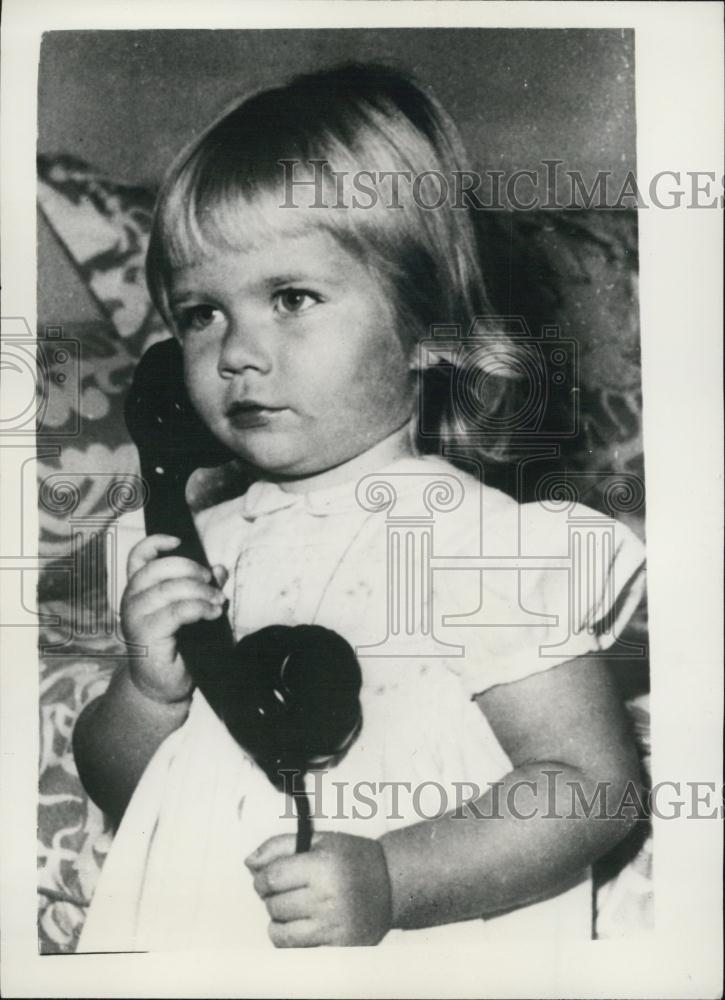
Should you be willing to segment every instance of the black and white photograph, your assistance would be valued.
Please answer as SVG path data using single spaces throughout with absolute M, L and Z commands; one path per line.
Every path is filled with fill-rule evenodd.
M 326 4 L 239 5 L 230 17 L 170 16 L 41 18 L 34 31 L 33 100 L 23 192 L 4 214 L 3 259 L 14 256 L 15 216 L 23 221 L 28 306 L 4 279 L 2 455 L 7 503 L 3 543 L 3 695 L 13 730 L 34 731 L 4 870 L 5 956 L 15 967 L 7 996 L 34 995 L 17 957 L 31 954 L 36 995 L 139 995 L 568 996 L 647 996 L 716 996 L 721 968 L 721 691 L 721 480 L 710 448 L 722 438 L 717 317 L 723 153 L 713 141 L 722 96 L 703 95 L 706 160 L 683 154 L 676 134 L 669 161 L 649 149 L 653 46 L 632 4 Z M 719 4 L 651 4 L 647 16 L 683 26 L 687 5 L 703 38 Z M 37 849 L 11 872 L 8 859 L 29 823 Z M 663 272 L 699 235 L 704 262 Z M 5 205 L 19 175 L 4 142 Z M 674 930 L 688 912 L 697 952 Z M 11 100 L 4 84 L 3 126 L 10 137 Z M 675 330 L 688 308 L 697 329 Z M 678 305 L 696 280 L 704 294 Z

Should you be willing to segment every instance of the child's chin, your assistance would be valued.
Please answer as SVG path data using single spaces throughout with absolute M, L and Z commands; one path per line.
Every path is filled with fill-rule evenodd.
M 273 435 L 268 435 L 264 441 L 261 434 L 258 441 L 247 440 L 233 449 L 240 459 L 254 468 L 260 477 L 282 480 L 297 480 L 315 477 L 338 467 L 356 456 L 357 451 L 350 449 L 352 455 L 345 451 L 340 454 L 334 449 L 329 449 L 323 455 L 319 455 L 319 449 L 314 453 L 304 447 L 306 441 L 290 440 L 286 441 L 280 440 L 275 441 Z
M 246 449 L 239 452 L 239 457 L 254 468 L 260 476 L 283 479 L 299 478 L 309 475 L 314 475 L 318 470 L 313 467 L 314 463 L 307 461 L 301 456 L 287 453 L 283 450 L 269 450 Z

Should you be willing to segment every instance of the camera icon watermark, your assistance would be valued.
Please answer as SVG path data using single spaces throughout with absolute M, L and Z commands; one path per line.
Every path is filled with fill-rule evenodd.
M 449 440 L 459 437 L 462 444 L 497 442 L 504 434 L 510 443 L 561 442 L 576 436 L 580 425 L 579 398 L 579 348 L 576 340 L 563 338 L 558 326 L 546 326 L 534 335 L 522 316 L 494 316 L 475 319 L 467 332 L 457 325 L 433 326 L 430 336 L 419 343 L 418 368 L 425 373 L 435 369 L 438 379 L 435 394 L 421 392 L 419 407 L 419 434 L 424 439 L 440 438 L 440 407 L 447 404 L 453 417 L 447 435 Z M 499 405 L 505 392 L 508 405 Z
M 64 336 L 62 326 L 47 326 L 36 338 L 25 317 L 6 317 L 1 320 L 3 330 L 0 366 L 3 384 L 2 401 L 0 405 L 0 436 L 31 437 L 41 430 L 44 439 L 74 437 L 80 434 L 81 348 L 78 340 Z M 50 414 L 62 412 L 66 419 L 48 419 Z
M 40 652 L 44 655 L 76 655 L 85 640 L 104 638 L 122 642 L 117 622 L 106 600 L 105 567 L 113 565 L 117 547 L 116 517 L 143 505 L 147 486 L 133 473 L 58 468 L 65 445 L 72 451 L 82 430 L 82 390 L 81 347 L 78 340 L 65 336 L 61 326 L 48 326 L 36 337 L 25 317 L 4 317 L 2 323 L 0 445 L 5 485 L 3 517 L 0 527 L 0 572 L 4 586 L 2 626 L 51 630 L 54 640 L 45 642 L 41 635 Z M 52 582 L 52 592 L 66 596 L 62 615 L 38 599 L 39 574 Z M 36 520 L 27 511 L 37 504 L 40 521 L 40 536 Z

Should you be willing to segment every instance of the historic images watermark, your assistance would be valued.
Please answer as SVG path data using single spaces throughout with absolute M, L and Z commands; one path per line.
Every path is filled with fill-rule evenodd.
M 401 820 L 412 815 L 424 821 L 448 815 L 454 819 L 496 820 L 511 817 L 517 820 L 614 820 L 648 822 L 651 817 L 666 820 L 693 819 L 722 819 L 725 815 L 722 790 L 712 781 L 661 781 L 647 789 L 632 781 L 618 788 L 606 780 L 585 786 L 581 781 L 563 777 L 564 770 L 544 767 L 540 780 L 522 779 L 511 782 L 500 780 L 481 786 L 471 781 L 454 781 L 447 785 L 431 780 L 415 783 L 407 781 L 327 781 L 327 769 L 310 771 L 306 791 L 311 801 L 311 818 L 319 820 L 374 819 Z M 283 786 L 290 794 L 282 818 L 295 818 L 291 793 L 301 772 L 290 769 L 279 772 Z
M 623 180 L 617 180 L 611 171 L 601 170 L 588 177 L 582 170 L 564 168 L 564 160 L 543 159 L 535 169 L 501 170 L 454 170 L 447 175 L 435 169 L 413 174 L 411 170 L 334 170 L 327 159 L 312 158 L 305 161 L 294 159 L 280 159 L 284 195 L 280 208 L 364 209 L 385 208 L 395 210 L 411 199 L 415 206 L 427 211 L 448 207 L 469 210 L 513 210 L 517 211 L 595 209 L 625 210 L 655 208 L 665 210 L 688 208 L 723 208 L 723 180 L 713 171 L 660 170 L 650 178 L 639 177 L 629 170 Z

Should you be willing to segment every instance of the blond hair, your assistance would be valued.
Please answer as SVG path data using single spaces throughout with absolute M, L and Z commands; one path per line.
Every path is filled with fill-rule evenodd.
M 451 178 L 460 173 L 466 156 L 456 128 L 437 100 L 402 73 L 384 66 L 351 64 L 294 78 L 288 85 L 255 93 L 225 112 L 178 157 L 164 180 L 157 202 L 147 258 L 147 279 L 152 298 L 170 328 L 175 326 L 166 291 L 173 269 L 189 264 L 217 248 L 233 249 L 263 237 L 271 222 L 296 232 L 313 225 L 327 230 L 375 270 L 395 305 L 401 333 L 412 347 L 430 337 L 433 326 L 457 327 L 460 332 L 457 367 L 487 389 L 486 408 L 505 408 L 508 368 L 504 360 L 510 351 L 501 334 L 469 341 L 468 332 L 492 313 L 485 288 L 470 209 L 445 201 L 430 208 L 435 175 Z M 430 434 L 422 441 L 423 450 L 445 450 L 447 443 L 479 432 L 474 415 L 459 412 L 456 398 L 440 399 L 443 383 L 434 352 L 425 352 L 431 360 L 421 366 L 420 401 L 435 416 L 440 441 L 432 444 Z M 320 183 L 312 205 L 289 205 L 289 170 L 299 167 L 307 177 L 316 171 Z M 365 172 L 370 204 L 362 205 L 340 200 L 339 177 L 349 178 Z M 410 185 L 401 185 L 394 204 L 386 183 L 396 173 L 423 180 L 415 198 Z M 488 456 L 500 454 L 500 444 L 487 449 Z

